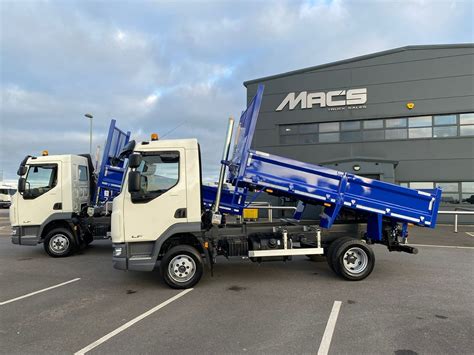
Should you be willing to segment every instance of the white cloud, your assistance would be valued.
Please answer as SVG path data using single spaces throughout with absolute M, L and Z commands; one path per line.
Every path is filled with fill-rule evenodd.
M 123 31 L 119 30 L 118 29 L 115 35 L 115 39 L 119 42 L 121 42 L 125 40 L 126 39 L 126 35 Z

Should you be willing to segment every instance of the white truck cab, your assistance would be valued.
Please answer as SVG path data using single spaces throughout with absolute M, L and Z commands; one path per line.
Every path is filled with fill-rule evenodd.
M 11 204 L 12 198 L 16 191 L 15 189 L 5 184 L 0 184 L 0 208 L 9 208 Z
M 201 232 L 201 181 L 199 147 L 196 139 L 183 139 L 181 140 L 154 140 L 135 145 L 134 153 L 129 157 L 129 166 L 132 170 L 125 179 L 122 191 L 113 201 L 111 233 L 114 250 L 114 268 L 121 269 L 151 271 L 155 267 L 159 256 L 184 239 L 201 251 L 200 243 L 194 234 Z
M 12 205 L 10 209 L 10 220 L 12 227 L 12 243 L 22 245 L 36 245 L 43 242 L 48 254 L 55 257 L 71 255 L 81 242 L 89 243 L 88 237 L 83 232 L 79 218 L 91 199 L 91 194 L 93 185 L 92 164 L 90 157 L 77 155 L 45 155 L 38 157 L 29 156 L 24 159 L 18 171 L 19 178 L 18 191 L 13 197 Z

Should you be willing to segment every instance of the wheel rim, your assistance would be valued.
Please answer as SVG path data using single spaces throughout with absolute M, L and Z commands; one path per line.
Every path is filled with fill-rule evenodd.
M 68 237 L 63 234 L 56 234 L 50 239 L 49 243 L 49 247 L 51 251 L 57 254 L 61 254 L 62 253 L 68 249 L 70 243 Z
M 173 258 L 170 262 L 168 268 L 168 274 L 172 280 L 179 283 L 183 283 L 189 281 L 195 275 L 196 271 L 196 266 L 195 262 L 192 257 L 182 254 L 183 255 L 178 255 Z
M 349 273 L 353 275 L 358 275 L 362 273 L 367 269 L 369 258 L 366 252 L 362 249 L 358 247 L 354 247 L 349 249 L 344 253 L 343 258 L 343 266 L 345 270 Z

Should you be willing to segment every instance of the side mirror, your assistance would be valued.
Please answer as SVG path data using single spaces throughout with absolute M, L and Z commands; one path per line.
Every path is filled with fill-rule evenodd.
M 18 192 L 21 193 L 25 192 L 26 190 L 26 179 L 24 177 L 20 177 L 18 181 Z
M 130 155 L 128 159 L 129 159 L 128 166 L 133 169 L 139 167 L 142 161 L 142 157 L 141 154 L 135 153 L 134 153 Z
M 25 175 L 27 171 L 27 167 L 25 166 L 20 166 L 17 172 L 17 175 L 21 176 Z
M 130 171 L 128 177 L 128 191 L 131 193 L 135 192 L 139 192 L 141 187 L 141 176 L 140 172 L 136 171 Z

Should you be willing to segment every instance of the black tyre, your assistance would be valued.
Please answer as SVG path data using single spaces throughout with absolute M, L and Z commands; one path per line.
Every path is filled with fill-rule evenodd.
M 355 239 L 348 237 L 340 237 L 342 238 L 335 239 L 330 245 L 326 253 L 326 258 L 327 262 L 331 269 L 332 270 L 336 273 L 338 273 L 337 272 L 334 265 L 335 255 L 339 245 L 344 242 L 350 241 Z
M 339 243 L 334 254 L 333 265 L 336 273 L 347 280 L 354 281 L 364 280 L 373 270 L 375 263 L 375 257 L 372 249 L 365 243 L 359 240 L 352 239 Z
M 69 229 L 65 228 L 56 228 L 48 232 L 43 242 L 46 253 L 52 257 L 66 257 L 72 255 L 77 249 L 77 245 L 74 237 Z
M 201 278 L 203 273 L 203 262 L 200 253 L 194 247 L 187 245 L 179 245 L 170 249 L 163 257 L 160 264 L 160 273 L 165 283 L 172 288 L 179 289 L 183 289 L 190 288 L 197 284 Z

